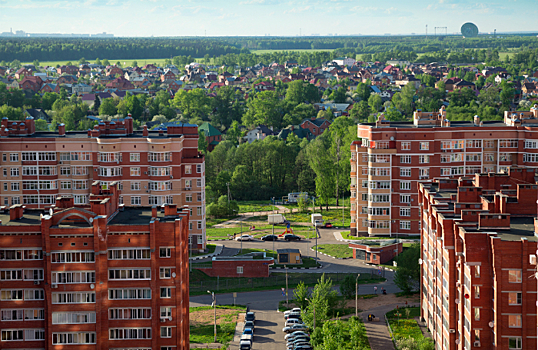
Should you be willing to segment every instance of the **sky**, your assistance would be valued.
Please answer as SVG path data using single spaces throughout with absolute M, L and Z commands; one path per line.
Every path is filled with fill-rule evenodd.
M 424 34 L 428 25 L 428 34 L 433 34 L 435 27 L 447 27 L 448 34 L 458 32 L 464 22 L 474 22 L 482 32 L 538 31 L 538 0 L 489 0 L 479 1 L 457 0 L 388 0 L 384 1 L 348 0 L 0 0 L 0 32 L 22 30 L 28 33 L 72 33 L 91 34 L 105 32 L 120 36 L 252 36 L 345 35 Z

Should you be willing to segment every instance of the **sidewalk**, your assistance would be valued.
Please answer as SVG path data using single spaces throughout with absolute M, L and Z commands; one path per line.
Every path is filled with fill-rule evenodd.
M 368 339 L 372 350 L 395 350 L 388 328 L 385 322 L 385 314 L 390 311 L 396 308 L 396 306 L 401 304 L 390 304 L 370 309 L 361 313 L 360 315 L 365 326 Z M 380 321 L 368 321 L 368 314 L 373 314 Z
M 222 253 L 223 249 L 223 245 L 219 244 L 216 244 L 215 250 L 213 253 L 209 254 L 192 257 L 189 258 L 189 261 L 193 261 L 198 260 L 205 259 L 220 255 Z

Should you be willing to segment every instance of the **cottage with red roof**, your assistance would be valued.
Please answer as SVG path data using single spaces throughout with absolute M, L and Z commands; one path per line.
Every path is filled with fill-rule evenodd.
M 119 77 L 106 84 L 106 88 L 112 89 L 116 89 L 124 91 L 127 90 L 131 90 L 135 88 L 135 87 L 131 82 L 127 80 L 122 76 Z
M 40 77 L 29 76 L 25 76 L 21 82 L 19 84 L 19 88 L 23 90 L 30 90 L 34 92 L 39 92 L 43 83 L 43 82 Z
M 314 116 L 309 119 L 308 119 L 303 120 L 299 128 L 311 130 L 309 131 L 316 137 L 322 134 L 331 124 L 329 121 L 323 118 L 317 118 Z

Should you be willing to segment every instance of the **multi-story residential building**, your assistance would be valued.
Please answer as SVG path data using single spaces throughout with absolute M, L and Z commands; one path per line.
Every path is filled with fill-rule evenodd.
M 437 345 L 436 349 L 448 350 L 495 349 L 518 349 L 535 350 L 537 331 L 537 284 L 535 280 L 537 237 L 537 210 L 538 186 L 536 178 L 537 168 L 510 167 L 506 173 L 500 174 L 490 173 L 452 179 L 436 179 L 432 182 L 419 184 L 418 204 L 422 224 L 421 237 L 421 314 Z
M 391 122 L 380 116 L 376 123 L 358 124 L 358 140 L 351 145 L 351 219 L 351 234 L 356 235 L 419 235 L 420 229 L 418 200 L 418 181 L 430 181 L 435 177 L 454 178 L 475 173 L 504 172 L 510 166 L 538 166 L 538 107 L 534 106 L 531 111 L 506 113 L 503 121 L 480 121 L 477 115 L 472 123 L 464 121 L 454 122 L 447 121 L 444 107 L 438 112 L 415 112 L 413 122 Z
M 96 181 L 92 184 L 88 206 L 74 206 L 74 197 L 58 197 L 54 207 L 38 209 L 16 204 L 2 210 L 0 232 L 0 349 L 87 349 L 125 349 L 164 350 L 189 348 L 189 293 L 188 256 L 189 208 L 166 203 L 162 208 L 143 206 L 124 206 L 119 203 L 118 183 L 102 184 Z
M 117 181 L 121 190 L 120 203 L 126 206 L 145 206 L 169 204 L 188 205 L 190 209 L 190 223 L 191 245 L 193 249 L 205 249 L 205 169 L 204 156 L 197 151 L 198 134 L 196 125 L 182 124 L 168 126 L 167 131 L 148 131 L 146 127 L 141 131 L 133 130 L 133 119 L 129 116 L 122 120 L 102 122 L 91 130 L 66 132 L 64 125 L 59 125 L 58 133 L 35 131 L 34 119 L 30 117 L 23 121 L 10 121 L 6 118 L 2 119 L 0 127 L 1 178 L 0 193 L 0 205 L 8 207 L 19 203 L 29 208 L 43 208 L 53 205 L 57 196 L 73 196 L 75 205 L 88 205 L 91 183 L 97 180 L 103 185 Z

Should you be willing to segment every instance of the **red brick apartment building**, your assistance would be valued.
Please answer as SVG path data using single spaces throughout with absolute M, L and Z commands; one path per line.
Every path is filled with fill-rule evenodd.
M 483 172 L 505 172 L 510 165 L 538 167 L 538 105 L 527 111 L 506 113 L 503 121 L 480 121 L 478 116 L 471 122 L 451 122 L 447 120 L 444 108 L 437 112 L 415 112 L 413 122 L 393 122 L 385 120 L 381 114 L 376 123 L 358 124 L 358 139 L 351 146 L 351 234 L 362 236 L 382 236 L 418 235 L 420 231 L 418 196 L 418 181 L 429 181 L 436 177 L 453 178 Z
M 168 126 L 167 131 L 148 131 L 146 127 L 141 131 L 133 130 L 133 119 L 129 116 L 122 120 L 102 122 L 91 130 L 67 132 L 62 124 L 57 132 L 36 132 L 33 118 L 29 117 L 22 121 L 10 121 L 4 117 L 0 125 L 0 147 L 2 172 L 0 176 L 0 207 L 21 204 L 29 208 L 44 208 L 54 204 L 57 196 L 72 196 L 76 205 L 88 205 L 91 183 L 98 180 L 103 186 L 117 180 L 121 191 L 120 202 L 126 206 L 146 206 L 172 204 L 190 207 L 190 229 L 192 249 L 205 249 L 205 158 L 197 150 L 198 136 L 197 125 L 179 124 L 175 126 Z
M 144 206 L 124 206 L 119 204 L 120 194 L 117 181 L 104 186 L 97 181 L 92 184 L 88 206 L 74 206 L 74 197 L 57 197 L 54 208 L 29 208 L 16 204 L 0 213 L 0 349 L 96 349 L 176 350 L 189 348 L 189 294 L 188 255 L 189 211 L 187 207 L 178 208 L 176 204 L 168 204 L 161 208 Z
M 537 346 L 537 284 L 535 276 L 536 271 L 537 229 L 538 168 L 510 167 L 506 173 L 477 174 L 457 179 L 435 179 L 431 182 L 419 184 L 417 203 L 422 224 L 421 239 L 422 254 L 421 261 L 421 313 L 437 345 L 436 349 L 450 350 L 493 349 L 516 349 L 535 350 Z

